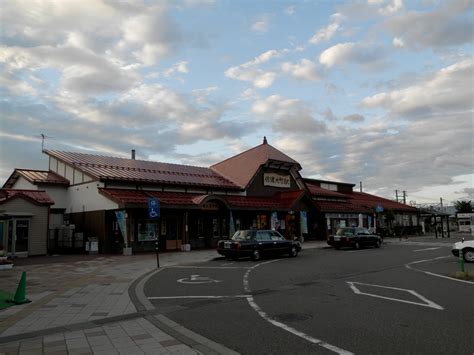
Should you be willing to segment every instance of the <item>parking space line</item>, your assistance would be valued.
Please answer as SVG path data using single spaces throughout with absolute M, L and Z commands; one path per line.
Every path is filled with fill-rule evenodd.
M 434 247 L 432 248 L 419 249 L 412 251 L 414 252 L 427 251 L 440 249 L 442 247 Z
M 303 332 L 297 330 L 285 324 L 280 322 L 273 319 L 257 305 L 253 297 L 250 294 L 247 298 L 249 305 L 265 320 L 273 325 L 305 340 L 329 350 L 338 354 L 345 355 L 352 355 L 353 353 L 335 346 L 327 343 L 319 339 L 313 337 Z M 257 267 L 272 262 L 279 261 L 277 260 L 273 260 L 265 262 L 256 265 L 252 267 L 245 273 L 243 281 L 244 287 L 245 292 L 251 293 L 251 291 L 248 280 L 250 272 Z
M 431 259 L 422 260 L 416 261 L 406 264 L 405 265 L 406 268 L 432 276 L 433 276 L 453 281 L 474 285 L 474 282 L 465 280 L 461 280 L 454 278 L 434 273 L 422 270 L 416 268 L 411 266 L 412 265 L 418 264 L 431 261 L 440 260 L 438 259 L 452 258 L 452 256 L 445 256 L 443 257 L 439 257 Z
M 227 266 L 196 266 L 188 265 L 184 266 L 182 265 L 180 266 L 168 266 L 167 268 L 187 269 L 249 269 L 252 267 L 243 267 L 245 266 L 240 267 L 234 266 L 235 267 Z
M 146 297 L 150 300 L 171 299 L 212 299 L 231 298 L 247 298 L 251 295 L 223 295 L 219 296 L 199 295 L 191 296 L 187 295 L 189 296 L 154 296 Z

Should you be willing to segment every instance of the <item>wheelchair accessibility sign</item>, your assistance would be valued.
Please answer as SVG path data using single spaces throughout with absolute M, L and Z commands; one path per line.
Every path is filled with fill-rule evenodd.
M 223 281 L 213 279 L 208 277 L 197 275 L 190 275 L 190 276 L 186 278 L 182 278 L 177 280 L 178 283 L 191 284 L 197 284 L 214 283 L 218 283 Z
M 154 198 L 149 198 L 148 201 L 148 212 L 149 218 L 156 218 L 160 217 L 160 202 L 158 199 Z

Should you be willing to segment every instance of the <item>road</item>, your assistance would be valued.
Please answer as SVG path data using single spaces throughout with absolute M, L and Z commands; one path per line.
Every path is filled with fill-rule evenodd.
M 458 269 L 456 258 L 450 255 L 449 245 L 432 243 L 408 244 L 385 244 L 381 249 L 337 250 L 330 248 L 304 250 L 298 257 L 263 260 L 257 263 L 245 259 L 234 261 L 218 258 L 205 263 L 162 269 L 145 284 L 145 294 L 159 311 L 174 321 L 193 331 L 243 354 L 258 354 L 409 353 L 438 354 L 445 353 L 472 354 L 474 350 L 474 338 L 472 334 L 474 315 L 474 283 L 456 281 L 446 276 Z M 467 270 L 474 270 L 474 264 L 466 264 Z

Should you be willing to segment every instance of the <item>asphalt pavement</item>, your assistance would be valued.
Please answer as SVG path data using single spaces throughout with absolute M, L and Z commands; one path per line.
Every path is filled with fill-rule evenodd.
M 227 328 L 218 329 L 216 334 L 208 331 L 213 328 L 214 316 L 223 312 L 231 312 L 227 321 L 234 329 L 241 329 L 241 324 L 260 324 L 263 320 L 256 312 L 248 313 L 248 306 L 246 297 L 221 299 L 219 307 L 214 309 L 210 299 L 185 300 L 192 305 L 177 305 L 171 301 L 166 307 L 154 307 L 154 300 L 149 300 L 145 292 L 156 276 L 169 277 L 157 285 L 161 297 L 175 297 L 173 289 L 178 280 L 169 274 L 170 270 L 179 271 L 180 280 L 194 282 L 208 274 L 188 267 L 198 264 L 227 263 L 219 258 L 214 250 L 166 253 L 160 255 L 160 269 L 157 269 L 155 254 L 140 254 L 129 257 L 123 256 L 87 255 L 36 257 L 15 261 L 14 269 L 0 271 L 1 289 L 14 294 L 22 271 L 27 273 L 27 297 L 34 302 L 0 310 L 0 353 L 15 354 L 64 354 L 95 353 L 100 354 L 133 353 L 230 354 L 239 347 L 221 345 L 232 344 L 236 341 L 225 342 L 217 334 L 223 334 Z M 231 275 L 236 280 L 230 285 L 222 288 L 229 295 L 236 294 L 244 276 L 256 264 L 243 260 L 238 269 L 225 269 L 225 278 Z M 432 244 L 449 244 L 461 238 L 454 235 L 448 240 L 435 240 L 432 236 L 411 238 L 407 240 L 386 240 L 387 245 L 411 243 Z M 180 308 L 187 311 L 204 309 L 209 312 L 200 313 L 200 326 L 196 327 L 184 316 L 186 312 L 181 312 L 182 318 L 166 316 Z M 324 241 L 304 242 L 304 250 L 298 258 L 310 259 L 311 252 L 319 248 L 323 252 L 330 252 Z M 272 292 L 272 288 L 262 287 L 252 291 L 256 298 Z M 287 268 L 291 275 L 285 282 L 294 284 L 300 273 L 290 273 L 293 267 L 290 263 Z M 235 339 L 248 340 L 246 330 L 235 333 Z M 266 348 L 277 351 L 285 344 L 277 342 Z M 220 269 L 215 269 L 211 277 L 220 282 Z M 258 276 L 256 284 L 264 286 L 267 280 Z M 256 340 L 255 349 L 262 348 L 261 341 Z M 277 328 L 273 332 L 287 334 L 284 330 Z M 319 351 L 326 352 L 327 348 L 319 347 Z M 253 275 L 249 283 L 254 287 Z M 285 317 L 292 319 L 291 311 Z M 309 351 L 312 346 L 302 345 Z M 266 335 L 266 331 L 254 334 Z M 288 304 L 295 304 L 294 298 Z M 244 323 L 242 317 L 248 317 Z

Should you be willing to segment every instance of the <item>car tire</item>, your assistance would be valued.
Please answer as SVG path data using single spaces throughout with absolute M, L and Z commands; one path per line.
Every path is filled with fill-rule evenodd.
M 290 257 L 296 257 L 298 255 L 298 251 L 296 247 L 294 246 L 293 245 L 289 254 Z
M 383 243 L 379 240 L 377 240 L 375 244 L 376 249 L 377 248 L 380 248 L 382 244 Z
M 337 250 L 340 250 L 342 248 L 339 246 L 335 246 L 336 251 Z
M 252 260 L 257 261 L 261 259 L 261 255 L 259 250 L 258 249 L 254 249 L 251 256 Z
M 474 249 L 469 249 L 471 248 L 463 250 L 463 257 L 465 262 L 474 262 Z

